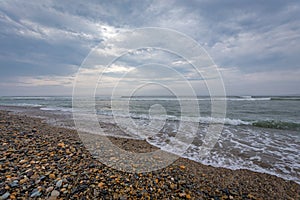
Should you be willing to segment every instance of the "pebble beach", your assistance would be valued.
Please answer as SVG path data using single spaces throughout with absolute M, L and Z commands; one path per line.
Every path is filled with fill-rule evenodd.
M 272 175 L 244 170 L 233 170 L 208 166 L 184 158 L 180 158 L 172 164 L 163 169 L 146 173 L 130 173 L 116 170 L 103 164 L 93 157 L 83 144 L 75 130 L 51 126 L 41 119 L 29 117 L 24 114 L 15 114 L 5 111 L 0 111 L 0 199 L 47 199 L 51 200 L 58 199 L 215 199 L 300 199 L 300 185 L 292 181 L 288 181 Z M 111 141 L 122 149 L 134 152 L 150 152 L 158 149 L 142 140 L 138 140 L 110 137 Z

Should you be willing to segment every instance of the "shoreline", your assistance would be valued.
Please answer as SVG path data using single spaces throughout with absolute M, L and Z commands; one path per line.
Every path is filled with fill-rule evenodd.
M 276 176 L 242 169 L 236 170 L 207 166 L 185 158 L 180 158 L 172 164 L 161 170 L 141 174 L 118 171 L 106 166 L 95 159 L 91 155 L 81 142 L 76 131 L 64 128 L 54 127 L 48 124 L 41 119 L 16 114 L 6 111 L 0 111 L 1 150 L 0 169 L 1 180 L 0 187 L 0 198 L 6 197 L 12 199 L 16 198 L 25 199 L 54 199 L 58 196 L 64 199 L 75 199 L 83 196 L 92 198 L 96 197 L 106 199 L 146 199 L 150 197 L 157 199 L 169 198 L 178 199 L 209 199 L 213 198 L 234 199 L 298 199 L 300 195 L 300 185 L 292 181 L 285 180 Z M 150 151 L 158 149 L 142 140 L 109 137 L 111 141 L 122 149 L 135 152 Z
M 233 144 L 224 147 L 217 145 L 218 147 L 212 149 L 211 153 L 220 155 L 221 161 L 225 158 L 229 162 L 233 161 L 232 164 L 225 163 L 225 165 L 220 164 L 218 160 L 214 160 L 208 157 L 208 160 L 201 160 L 197 159 L 197 155 L 195 156 L 187 154 L 182 155 L 182 157 L 190 159 L 205 165 L 211 165 L 215 167 L 222 167 L 233 170 L 240 169 L 247 169 L 254 172 L 265 173 L 277 176 L 287 180 L 291 180 L 299 184 L 299 168 L 294 168 L 295 165 L 290 165 L 280 166 L 280 163 L 285 164 L 285 161 L 282 163 L 282 160 L 278 160 L 279 162 L 275 165 L 270 164 L 274 161 L 272 152 L 263 154 L 258 153 L 258 158 L 253 156 L 250 152 L 247 154 L 240 153 L 240 151 L 244 152 L 243 143 L 239 141 L 239 137 L 237 136 L 229 136 L 236 140 L 240 146 L 236 148 L 232 146 Z M 10 111 L 18 115 L 26 115 L 35 118 L 40 118 L 52 126 L 63 127 L 63 128 L 75 130 L 75 124 L 74 124 L 72 112 L 56 110 L 44 110 L 40 107 L 20 106 L 0 106 L 0 110 Z M 108 137 L 127 138 L 132 139 L 143 140 L 142 138 L 134 137 L 120 129 L 113 123 L 111 123 L 111 119 L 102 116 L 98 119 L 102 129 Z M 233 128 L 234 129 L 239 128 L 238 132 L 241 132 L 243 136 L 243 131 L 247 131 L 250 129 L 263 134 L 261 137 L 266 137 L 264 131 L 268 133 L 275 132 L 275 133 L 282 132 L 279 134 L 286 135 L 294 134 L 298 135 L 296 131 L 292 131 L 284 132 L 285 130 L 272 129 L 266 128 L 261 128 L 250 126 L 244 129 L 245 126 L 238 126 Z M 292 159 L 288 159 L 293 162 L 298 160 L 297 153 L 295 150 L 293 153 L 289 151 L 285 151 L 285 154 L 294 155 Z M 147 142 L 151 145 L 160 148 L 161 145 L 147 139 Z M 201 140 L 195 139 L 196 142 L 191 144 L 197 146 Z M 242 159 L 242 163 L 238 163 L 235 158 Z M 247 163 L 247 159 L 253 161 L 253 164 Z M 258 159 L 267 155 L 267 159 Z M 224 130 L 222 137 L 227 137 Z M 253 147 L 249 142 L 247 147 Z M 276 148 L 273 152 L 276 156 Z M 286 143 L 288 140 L 280 141 Z M 96 133 L 89 133 L 90 136 Z M 240 138 L 243 142 L 245 138 Z M 231 144 L 231 139 L 227 140 Z M 223 127 L 225 130 L 228 125 Z M 257 149 L 261 147 L 256 145 Z M 189 148 L 187 152 L 191 153 Z M 266 146 L 266 148 L 270 148 L 270 146 Z M 168 159 L 168 155 L 164 158 Z M 168 136 L 173 137 L 173 134 Z M 171 151 L 167 151 L 172 153 L 172 148 Z M 282 146 L 286 148 L 286 145 Z M 296 171 L 292 171 L 293 168 Z M 289 170 L 286 173 L 285 170 Z M 221 142 L 226 142 L 225 140 Z M 249 150 L 252 152 L 251 148 Z

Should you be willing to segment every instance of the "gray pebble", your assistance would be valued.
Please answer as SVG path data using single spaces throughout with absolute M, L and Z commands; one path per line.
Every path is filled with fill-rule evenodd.
M 11 186 L 9 187 L 15 188 L 13 187 L 18 187 L 19 183 L 18 185 L 18 180 L 16 180 L 9 184 Z
M 76 172 L 71 172 L 70 174 L 74 176 L 78 175 L 77 174 Z
M 1 196 L 0 199 L 3 200 L 7 199 L 10 195 L 10 194 L 11 193 L 7 192 Z
M 41 194 L 41 193 L 37 188 L 33 190 L 30 196 L 31 198 L 40 196 Z
M 58 182 L 57 180 L 56 187 L 59 188 L 62 186 L 62 182 L 64 181 L 60 180 Z
M 51 197 L 58 197 L 60 194 L 60 192 L 56 190 L 53 190 L 51 193 Z
M 46 191 L 47 193 L 53 191 L 54 187 L 51 186 L 47 188 Z

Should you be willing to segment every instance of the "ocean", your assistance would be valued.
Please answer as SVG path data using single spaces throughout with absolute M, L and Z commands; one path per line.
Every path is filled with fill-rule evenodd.
M 234 169 L 245 169 L 274 175 L 300 183 L 300 96 L 238 96 L 216 97 L 212 98 L 203 96 L 195 98 L 184 97 L 179 99 L 175 97 L 165 96 L 136 96 L 134 97 L 119 97 L 112 99 L 108 97 L 95 97 L 95 109 L 99 122 L 110 124 L 103 134 L 119 137 L 126 137 L 136 139 L 145 139 L 151 144 L 169 152 L 178 153 L 177 149 L 171 145 L 167 145 L 170 141 L 175 140 L 180 124 L 190 120 L 198 123 L 198 128 L 191 144 L 185 144 L 189 145 L 187 150 L 182 156 L 203 164 Z M 54 125 L 75 128 L 72 119 L 72 97 L 54 96 L 45 97 L 31 96 L 23 97 L 0 97 L 0 108 L 20 112 L 24 112 L 29 115 L 41 117 Z M 214 147 L 205 157 L 199 154 L 205 134 L 210 124 L 222 123 L 223 119 L 211 118 L 211 101 L 226 100 L 227 106 L 223 129 Z M 182 101 L 187 105 L 197 102 L 200 112 L 200 117 L 193 116 L 192 112 L 181 110 Z M 147 127 L 152 122 L 163 125 L 156 127 L 155 133 L 141 134 L 143 127 Z M 82 113 L 83 122 L 89 113 L 83 106 L 82 108 L 76 108 L 78 113 Z M 135 123 L 140 129 L 127 129 Z M 190 137 L 188 130 L 183 132 L 186 137 Z M 115 129 L 119 125 L 122 131 Z M 122 124 L 118 124 L 121 118 Z

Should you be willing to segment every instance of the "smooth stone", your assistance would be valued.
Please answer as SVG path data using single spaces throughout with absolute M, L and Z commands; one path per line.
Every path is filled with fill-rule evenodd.
M 7 191 L 6 193 L 2 195 L 0 199 L 3 200 L 7 199 L 10 195 L 9 191 L 8 193 Z
M 39 180 L 41 181 L 45 180 L 46 176 L 42 175 Z
M 29 177 L 33 175 L 33 171 L 31 170 L 27 172 L 26 176 Z
M 9 186 L 13 188 L 18 186 L 19 185 L 17 180 L 14 181 L 8 185 L 11 185 Z
M 82 185 L 76 186 L 78 187 L 74 189 L 72 193 L 77 193 L 85 191 L 88 187 L 88 185 L 84 184 Z
M 72 172 L 70 173 L 72 176 L 76 176 L 78 174 L 76 172 Z
M 3 195 L 6 191 L 7 193 L 7 190 L 3 188 L 1 188 L 0 191 L 0 195 Z M 0 184 L 0 187 L 3 187 L 4 185 L 5 184 Z
M 24 159 L 20 161 L 19 164 L 23 164 L 29 161 L 25 159 Z
M 28 180 L 24 178 L 25 179 L 21 179 L 19 183 L 22 185 L 23 184 Z
M 56 187 L 59 188 L 62 186 L 62 182 L 64 181 L 60 180 L 58 182 L 57 180 Z
M 51 186 L 47 188 L 46 191 L 48 193 L 52 191 L 53 191 L 54 187 Z
M 37 188 L 33 190 L 30 196 L 31 198 L 40 196 L 41 194 L 41 193 Z
M 55 179 L 55 174 L 49 174 L 49 178 L 51 179 Z
M 56 190 L 53 190 L 51 193 L 51 197 L 58 197 L 60 194 L 60 192 Z

